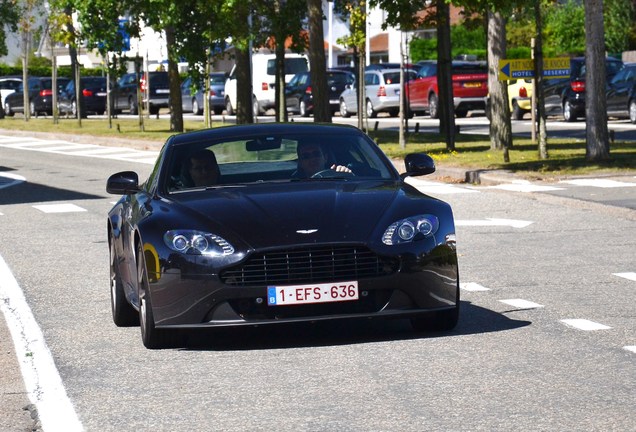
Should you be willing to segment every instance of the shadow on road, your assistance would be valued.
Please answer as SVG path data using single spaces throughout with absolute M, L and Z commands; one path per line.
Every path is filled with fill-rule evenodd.
M 23 182 L 5 190 L 0 195 L 0 205 L 24 204 L 37 202 L 66 201 L 75 200 L 102 199 L 107 195 L 101 196 L 88 194 L 66 189 L 61 189 L 39 184 L 26 182 Z
M 357 344 L 416 339 L 459 336 L 517 329 L 532 324 L 528 321 L 514 320 L 502 314 L 474 305 L 469 302 L 461 302 L 459 323 L 453 331 L 422 333 L 413 331 L 408 320 L 372 319 L 322 321 L 314 323 L 267 325 L 259 327 L 221 328 L 192 331 L 184 335 L 183 349 L 196 350 L 230 351 L 297 348 Z

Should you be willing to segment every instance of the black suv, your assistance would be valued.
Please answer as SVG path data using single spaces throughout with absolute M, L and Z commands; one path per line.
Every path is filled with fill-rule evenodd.
M 52 114 L 52 99 L 53 95 L 52 84 L 52 79 L 49 77 L 28 77 L 29 104 L 28 108 L 31 116 L 35 116 L 41 113 Z M 17 112 L 24 113 L 24 87 L 21 82 L 16 92 L 10 94 L 5 98 L 4 111 L 7 116 L 12 116 Z M 69 78 L 57 78 L 57 92 L 60 93 L 69 82 Z
M 312 113 L 314 107 L 311 83 L 311 76 L 310 72 L 300 72 L 295 75 L 286 86 L 285 92 L 286 96 L 287 110 L 293 112 L 298 113 L 305 118 Z M 355 80 L 354 75 L 350 72 L 342 70 L 336 70 L 330 69 L 326 71 L 327 85 L 329 93 L 329 101 L 332 115 L 339 111 L 339 98 L 341 93 L 345 90 L 346 86 L 352 84 Z
M 565 120 L 569 122 L 575 121 L 585 113 L 585 57 L 577 57 L 570 59 L 571 73 L 569 78 L 548 79 L 544 81 L 543 90 L 545 101 L 546 114 L 551 114 L 555 115 L 562 114 Z M 612 57 L 606 57 L 606 78 L 608 82 L 625 66 L 622 61 Z
M 113 90 L 113 104 L 116 112 L 120 112 L 126 110 L 133 114 L 137 114 L 137 90 L 142 90 L 142 105 L 146 106 L 146 76 L 148 77 L 149 83 L 149 114 L 157 114 L 160 108 L 165 108 L 169 107 L 169 80 L 167 72 L 158 71 L 156 72 L 140 73 L 140 84 L 138 82 L 136 73 L 127 73 L 118 80 Z

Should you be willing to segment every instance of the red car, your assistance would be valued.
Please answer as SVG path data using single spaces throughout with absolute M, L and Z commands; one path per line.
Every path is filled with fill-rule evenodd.
M 486 62 L 452 61 L 452 84 L 455 115 L 459 117 L 465 117 L 470 110 L 485 110 L 485 99 L 488 94 L 488 71 Z M 417 78 L 408 83 L 407 93 L 409 110 L 412 114 L 423 114 L 427 111 L 431 118 L 439 118 L 439 93 L 437 79 L 437 63 L 433 61 L 419 63 Z

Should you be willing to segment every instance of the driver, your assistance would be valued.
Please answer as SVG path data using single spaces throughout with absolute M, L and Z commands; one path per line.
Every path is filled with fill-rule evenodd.
M 321 146 L 315 143 L 299 143 L 297 147 L 298 163 L 297 171 L 291 176 L 295 178 L 309 178 L 321 171 L 329 169 L 339 172 L 351 173 L 352 171 L 346 166 L 334 164 L 330 166 L 328 166 L 325 154 Z

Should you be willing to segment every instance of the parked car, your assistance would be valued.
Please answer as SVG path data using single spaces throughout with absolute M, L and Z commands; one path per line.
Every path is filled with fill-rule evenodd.
M 636 124 L 636 63 L 625 64 L 625 67 L 616 74 L 609 82 L 606 94 L 607 110 L 608 116 L 623 118 L 629 118 L 632 123 Z
M 543 83 L 543 90 L 546 114 L 555 115 L 562 115 L 566 121 L 573 122 L 585 113 L 585 57 L 577 57 L 570 59 L 570 66 L 571 72 L 569 78 L 546 79 Z M 621 60 L 611 57 L 606 57 L 605 62 L 607 83 L 625 66 Z
M 252 103 L 253 113 L 255 116 L 264 113 L 268 110 L 275 107 L 275 75 L 276 71 L 275 62 L 276 57 L 275 54 L 256 54 L 252 56 L 252 84 L 253 96 Z M 285 69 L 285 82 L 288 83 L 296 73 L 309 71 L 309 62 L 307 56 L 301 54 L 287 53 L 284 61 Z M 237 75 L 236 64 L 232 69 L 225 84 L 225 98 L 226 110 L 228 115 L 233 115 L 237 104 Z
M 41 113 L 52 115 L 52 99 L 53 95 L 52 84 L 52 78 L 48 77 L 31 77 L 27 80 L 28 88 L 29 112 L 31 116 L 35 116 Z M 6 116 L 12 116 L 17 112 L 24 113 L 24 86 L 22 82 L 15 92 L 8 95 L 5 99 L 4 107 Z M 63 89 L 69 82 L 69 78 L 57 78 L 57 91 L 59 95 Z
M 177 331 L 201 328 L 261 326 L 332 319 L 394 318 L 409 319 L 415 331 L 454 329 L 459 318 L 460 296 L 454 220 L 450 204 L 424 194 L 404 181 L 404 177 L 425 175 L 436 171 L 432 158 L 419 152 L 405 156 L 405 175 L 400 175 L 386 155 L 365 133 L 352 126 L 297 123 L 265 123 L 217 128 L 175 135 L 167 140 L 149 179 L 141 181 L 134 171 L 114 173 L 107 181 L 107 192 L 121 196 L 107 216 L 107 235 L 110 254 L 111 313 L 116 326 L 140 325 L 142 341 L 148 349 L 180 345 Z M 215 184 L 205 186 L 186 181 L 189 173 L 200 172 L 213 169 Z M 320 160 L 325 168 L 308 178 L 295 176 L 299 169 Z M 327 168 L 332 165 L 348 167 L 347 172 Z
M 451 65 L 452 85 L 454 110 L 457 117 L 465 117 L 470 110 L 485 110 L 486 98 L 488 94 L 488 71 L 486 62 L 453 61 Z M 407 96 L 409 111 L 413 114 L 423 114 L 428 112 L 431 118 L 439 118 L 439 91 L 437 79 L 437 62 L 433 61 L 420 63 L 416 78 L 408 82 Z
M 22 82 L 22 77 L 12 76 L 2 76 L 0 79 L 0 103 L 4 108 L 4 102 L 6 97 L 17 90 Z
M 160 108 L 165 108 L 169 107 L 169 98 L 170 90 L 168 73 L 163 71 L 153 72 L 141 73 L 138 81 L 136 73 L 127 73 L 120 78 L 115 85 L 112 92 L 114 109 L 118 112 L 125 110 L 132 114 L 138 114 L 137 101 L 137 91 L 142 91 L 142 108 L 149 102 L 149 114 L 157 114 Z M 148 92 L 149 98 L 146 100 L 146 80 L 149 80 Z
M 400 102 L 399 94 L 401 89 L 400 80 L 400 69 L 373 69 L 366 71 L 364 75 L 365 83 L 365 96 L 366 100 L 365 105 L 366 113 L 369 118 L 375 118 L 379 112 L 388 112 L 390 116 L 397 116 L 399 112 Z M 351 83 L 340 96 L 340 113 L 342 117 L 347 117 L 358 112 L 358 98 L 355 83 Z M 407 82 L 416 77 L 416 72 L 411 69 L 405 69 L 404 73 Z
M 182 108 L 184 112 L 191 112 L 197 115 L 201 115 L 204 109 L 203 86 L 201 82 L 195 89 L 194 95 L 191 77 L 187 77 L 182 84 L 181 88 L 182 98 Z M 214 72 L 210 74 L 210 91 L 209 100 L 210 108 L 214 114 L 221 114 L 225 107 L 225 82 L 227 78 L 227 74 L 223 72 Z
M 531 111 L 532 104 L 533 80 L 531 79 L 514 79 L 506 81 L 508 90 L 509 107 L 511 114 L 511 118 L 515 120 L 522 120 L 525 114 Z M 490 94 L 486 98 L 486 105 L 485 110 L 487 118 L 490 119 Z
M 308 71 L 296 74 L 286 86 L 286 96 L 287 110 L 299 114 L 304 117 L 308 116 L 313 112 L 314 104 L 312 90 L 311 73 Z M 334 115 L 339 109 L 339 97 L 346 87 L 354 82 L 355 79 L 352 73 L 342 70 L 335 70 L 331 69 L 326 71 L 326 75 L 329 97 L 330 109 Z
M 84 117 L 89 113 L 93 113 L 101 115 L 106 111 L 107 95 L 107 77 L 95 76 L 80 77 L 82 104 L 82 117 Z M 75 118 L 77 115 L 77 105 L 75 84 L 75 80 L 71 80 L 61 92 L 58 97 L 58 107 L 60 114 L 70 114 Z

